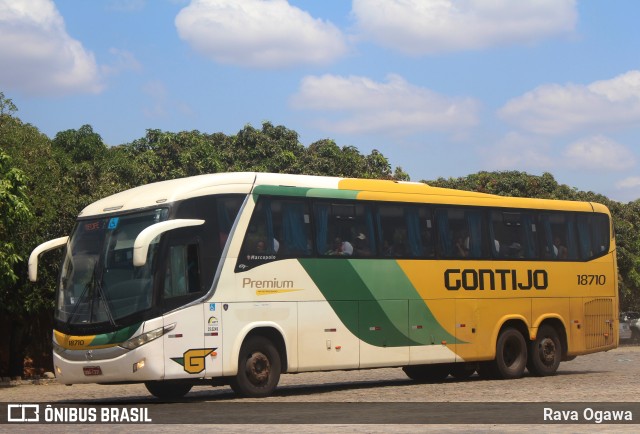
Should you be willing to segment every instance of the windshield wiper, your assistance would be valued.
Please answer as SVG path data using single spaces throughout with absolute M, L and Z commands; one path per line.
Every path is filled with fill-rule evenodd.
M 101 284 L 96 281 L 96 287 L 98 291 L 98 294 L 101 298 L 102 299 L 105 311 L 110 322 L 113 326 L 117 326 L 110 309 L 109 304 Z
M 69 326 L 72 320 L 75 316 L 79 308 L 79 307 L 88 291 L 92 287 L 97 290 L 97 295 L 99 295 L 103 302 L 104 309 L 109 321 L 114 327 L 117 326 L 109 307 L 107 298 L 101 285 L 97 277 L 97 265 L 98 261 L 95 261 L 93 267 L 92 278 L 85 286 L 70 314 L 66 322 Z M 90 301 L 90 310 L 89 314 L 91 320 L 93 316 L 93 304 L 96 294 L 94 293 Z

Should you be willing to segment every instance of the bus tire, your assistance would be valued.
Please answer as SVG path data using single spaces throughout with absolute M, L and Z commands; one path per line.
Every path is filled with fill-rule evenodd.
M 478 363 L 455 363 L 451 365 L 450 374 L 455 378 L 459 380 L 464 380 L 469 378 L 475 373 L 478 368 Z
M 176 400 L 184 397 L 191 389 L 192 385 L 184 382 L 164 381 L 150 381 L 144 383 L 148 391 L 154 396 L 160 399 L 167 400 Z
M 527 364 L 527 368 L 532 375 L 539 376 L 549 376 L 555 374 L 561 361 L 563 351 L 561 342 L 555 329 L 548 325 L 542 325 L 539 329 L 535 340 L 531 342 L 530 346 L 529 357 Z
M 527 364 L 527 344 L 522 334 L 516 328 L 508 327 L 500 333 L 496 346 L 495 370 L 499 378 L 506 379 L 514 379 L 522 377 Z
M 406 375 L 412 380 L 420 382 L 439 382 L 444 380 L 449 374 L 449 366 L 446 364 L 433 364 L 429 365 L 414 365 L 406 366 L 402 368 Z
M 269 396 L 275 389 L 279 381 L 281 370 L 281 363 L 280 356 L 276 348 L 268 338 L 257 335 L 248 337 L 243 343 L 240 352 L 238 362 L 238 372 L 236 376 L 231 379 L 230 384 L 233 390 L 239 395 L 245 397 L 252 397 L 256 398 Z

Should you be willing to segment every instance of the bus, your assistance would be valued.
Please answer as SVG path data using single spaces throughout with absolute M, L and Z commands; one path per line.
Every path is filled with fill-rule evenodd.
M 55 376 L 61 384 L 143 382 L 151 394 L 163 399 L 183 397 L 195 385 L 229 385 L 242 397 L 270 396 L 283 373 L 399 367 L 414 381 L 441 381 L 450 375 L 463 379 L 475 373 L 485 378 L 516 379 L 524 375 L 553 376 L 561 362 L 591 353 L 613 349 L 618 345 L 618 298 L 614 231 L 609 210 L 599 203 L 518 198 L 432 187 L 422 183 L 263 173 L 219 173 L 158 182 L 127 190 L 90 204 L 80 214 L 70 236 L 54 239 L 35 248 L 29 259 L 29 280 L 36 281 L 39 254 L 63 246 L 63 259 L 55 293 L 53 355 Z

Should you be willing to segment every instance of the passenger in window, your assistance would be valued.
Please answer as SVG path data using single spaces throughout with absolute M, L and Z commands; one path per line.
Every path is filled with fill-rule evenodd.
M 455 239 L 455 252 L 458 257 L 468 257 L 469 251 L 469 236 L 465 237 L 464 233 L 458 233 Z
M 567 247 L 563 244 L 560 237 L 556 236 L 553 243 L 554 245 L 554 253 L 556 253 L 556 257 L 559 259 L 567 259 L 568 255 L 568 251 Z
M 368 241 L 363 233 L 359 233 L 354 240 L 353 251 L 354 255 L 361 256 L 371 256 L 371 252 Z
M 403 242 L 401 240 L 395 241 L 391 244 L 385 239 L 383 249 L 383 255 L 387 257 L 402 257 L 406 255 L 406 249 Z
M 261 253 L 267 253 L 267 247 L 265 241 L 261 240 L 260 240 L 256 243 L 256 247 L 255 249 L 256 253 L 260 254 Z M 277 253 L 279 249 L 279 243 L 274 237 L 273 241 L 273 245 L 274 253 Z
M 507 248 L 508 248 L 508 256 L 512 258 L 523 258 L 524 256 L 522 247 L 520 243 L 514 240 Z
M 347 241 L 343 241 L 340 237 L 336 237 L 334 240 L 333 248 L 326 253 L 328 255 L 347 256 L 351 256 L 353 253 L 353 246 Z

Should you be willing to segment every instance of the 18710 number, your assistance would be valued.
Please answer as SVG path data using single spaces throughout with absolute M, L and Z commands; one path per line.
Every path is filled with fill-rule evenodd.
M 606 284 L 606 275 L 590 275 L 582 274 L 577 276 L 577 282 L 579 286 L 597 285 L 601 286 Z

